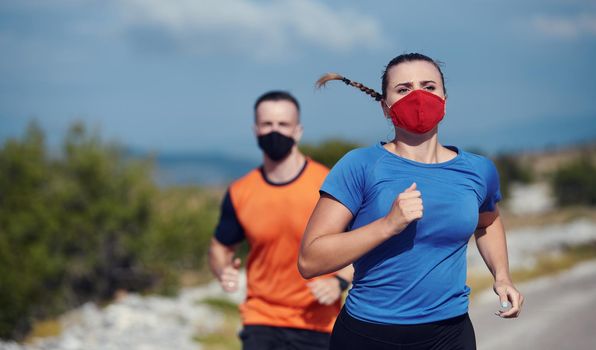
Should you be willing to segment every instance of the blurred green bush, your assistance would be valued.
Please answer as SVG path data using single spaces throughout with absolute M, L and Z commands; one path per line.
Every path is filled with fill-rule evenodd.
M 566 165 L 562 166 L 552 174 L 552 186 L 554 194 L 558 204 L 562 206 L 572 206 L 587 205 L 592 206 L 596 205 L 596 166 L 594 160 L 595 159 L 587 154 L 580 157 Z
M 219 194 L 198 188 L 158 190 L 152 179 L 152 161 L 127 159 L 123 150 L 115 145 L 102 143 L 97 133 L 88 132 L 81 124 L 74 125 L 67 134 L 60 155 L 50 155 L 44 144 L 44 134 L 37 125 L 31 124 L 22 140 L 9 139 L 0 150 L 0 337 L 18 339 L 25 335 L 33 320 L 51 317 L 89 300 L 101 301 L 108 299 L 118 290 L 175 292 L 179 273 L 185 269 L 201 269 L 205 261 L 206 250 L 217 218 Z
M 516 155 L 512 154 L 500 154 L 493 159 L 499 173 L 501 193 L 504 199 L 509 198 L 512 184 L 514 183 L 527 184 L 534 181 L 534 175 L 530 166 L 522 163 Z
M 141 260 L 159 279 L 153 289 L 162 294 L 173 294 L 178 290 L 181 272 L 192 271 L 198 271 L 209 274 L 205 268 L 209 245 L 219 214 L 219 206 L 223 193 L 218 190 L 208 190 L 197 187 L 187 186 L 189 187 L 176 187 L 161 189 L 154 197 L 153 201 L 151 221 L 145 239 L 137 242 L 141 253 Z
M 362 146 L 357 143 L 350 142 L 339 139 L 331 139 L 318 144 L 304 144 L 300 145 L 300 150 L 306 155 L 330 168 L 347 152 L 353 149 Z

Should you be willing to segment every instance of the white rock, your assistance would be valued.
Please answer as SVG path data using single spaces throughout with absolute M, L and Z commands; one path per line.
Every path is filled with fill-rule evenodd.
M 547 183 L 541 182 L 526 185 L 515 183 L 511 185 L 510 196 L 506 203 L 509 210 L 518 214 L 530 214 L 545 213 L 554 208 L 555 202 L 553 195 L 552 197 L 551 186 Z
M 239 291 L 231 294 L 224 293 L 216 281 L 203 286 L 182 289 L 177 297 L 171 298 L 156 296 L 143 296 L 131 293 L 103 308 L 91 303 L 87 303 L 63 315 L 60 319 L 63 331 L 59 336 L 35 340 L 30 344 L 23 345 L 13 342 L 0 342 L 0 350 L 160 350 L 164 349 L 201 350 L 201 345 L 193 340 L 194 336 L 215 331 L 220 328 L 223 321 L 223 315 L 200 302 L 207 298 L 222 298 L 237 304 L 244 300 L 246 293 L 246 277 L 242 270 Z

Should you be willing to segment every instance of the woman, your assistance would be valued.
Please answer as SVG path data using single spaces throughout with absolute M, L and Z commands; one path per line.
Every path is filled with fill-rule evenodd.
M 497 313 L 502 318 L 513 318 L 519 315 L 524 298 L 513 285 L 509 271 L 505 234 L 496 204 L 501 198 L 497 171 L 489 159 L 438 143 L 438 125 L 444 116 L 446 95 L 443 74 L 438 64 L 426 55 L 412 53 L 398 56 L 388 63 L 382 78 L 382 94 L 337 74 L 327 74 L 318 81 L 318 87 L 331 80 L 340 80 L 363 91 L 379 101 L 385 116 L 391 119 L 395 127 L 395 137 L 393 141 L 351 151 L 334 166 L 321 188 L 321 196 L 311 217 L 303 238 L 298 265 L 303 277 L 310 278 L 334 271 L 353 263 L 355 270 L 353 285 L 332 332 L 331 349 L 475 349 L 474 331 L 467 314 L 469 289 L 466 285 L 466 248 L 471 235 L 475 235 L 478 249 L 494 277 L 494 289 L 502 305 L 511 304 L 511 308 Z

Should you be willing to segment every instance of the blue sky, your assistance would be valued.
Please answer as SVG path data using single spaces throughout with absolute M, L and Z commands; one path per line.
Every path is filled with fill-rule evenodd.
M 64 0 L 3 0 L 0 4 L 0 140 L 21 135 L 30 119 L 36 118 L 48 134 L 48 142 L 56 147 L 69 125 L 78 119 L 101 131 L 103 138 L 146 151 L 222 153 L 238 157 L 257 158 L 259 154 L 251 129 L 253 100 L 269 89 L 289 90 L 301 101 L 305 142 L 316 142 L 335 136 L 367 144 L 391 138 L 393 132 L 375 100 L 338 82 L 316 92 L 314 82 L 324 72 L 335 71 L 380 91 L 381 72 L 392 57 L 405 52 L 421 52 L 443 62 L 448 93 L 447 114 L 440 128 L 440 142 L 493 153 L 504 150 L 531 149 L 596 139 L 596 2 L 577 0 L 525 0 L 402 1 L 226 0 L 106 0 L 86 1 Z

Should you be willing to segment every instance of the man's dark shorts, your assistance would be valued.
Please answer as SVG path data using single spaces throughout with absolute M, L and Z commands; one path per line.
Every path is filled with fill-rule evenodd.
M 329 346 L 329 342 L 330 334 L 328 333 L 301 329 L 280 327 L 252 325 L 248 325 L 243 328 L 239 335 L 243 345 L 243 350 L 327 350 Z

